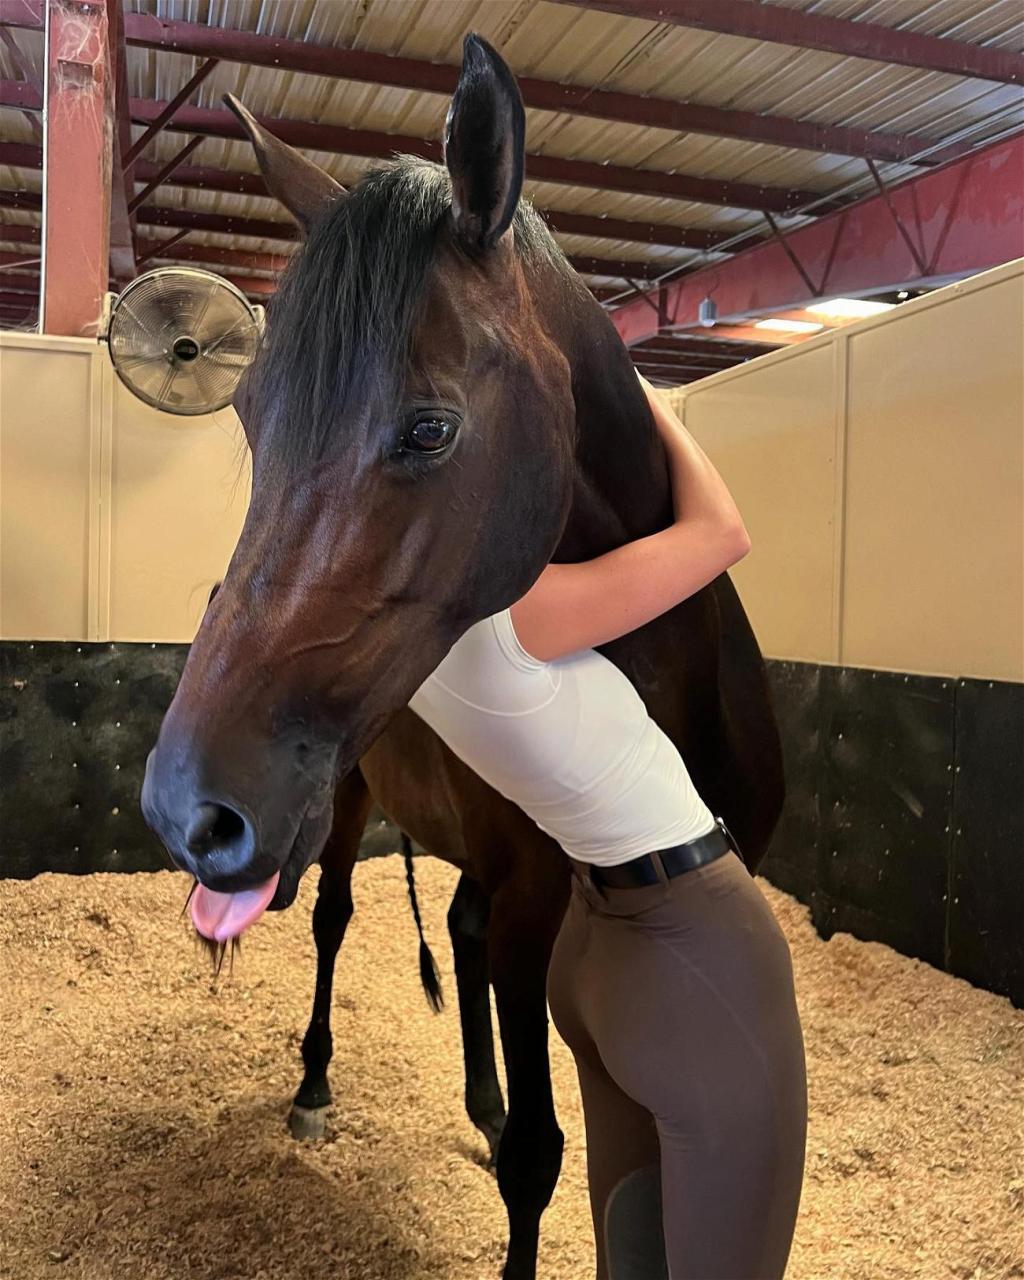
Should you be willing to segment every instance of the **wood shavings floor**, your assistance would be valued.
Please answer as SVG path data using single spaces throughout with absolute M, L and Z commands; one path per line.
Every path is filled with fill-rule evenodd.
M 324 1143 L 297 1145 L 284 1129 L 314 975 L 309 923 L 315 876 L 308 875 L 297 907 L 259 923 L 230 975 L 214 985 L 179 916 L 186 882 L 172 873 L 0 882 L 3 1042 L 0 1051 L 0 1275 L 5 1280 L 479 1280 L 499 1274 L 506 1223 L 495 1183 L 483 1166 L 484 1145 L 462 1112 L 461 1052 L 444 916 L 457 876 L 441 863 L 419 860 L 418 877 L 429 939 L 442 969 L 449 1006 L 439 1018 L 430 1014 L 418 985 L 416 942 L 398 859 L 361 863 L 355 877 L 356 914 L 340 959 L 335 1004 L 334 1114 Z M 793 947 L 808 1052 L 811 1120 L 804 1199 L 787 1280 L 1003 1280 L 1024 1275 L 1024 1015 L 1005 1001 L 884 948 L 843 937 L 819 941 L 799 904 L 761 882 Z M 593 1273 L 580 1115 L 571 1058 L 556 1038 L 552 1063 L 560 1120 L 567 1136 L 565 1168 L 542 1232 L 541 1280 L 585 1280 Z

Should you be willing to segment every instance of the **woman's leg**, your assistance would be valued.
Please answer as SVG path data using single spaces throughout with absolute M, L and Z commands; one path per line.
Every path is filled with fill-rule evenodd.
M 668 1280 L 662 1217 L 660 1148 L 653 1116 L 623 1093 L 600 1064 L 585 1054 L 576 1057 L 586 1128 L 588 1181 L 594 1229 L 598 1280 Z
M 664 885 L 661 899 L 627 919 L 603 920 L 600 974 L 592 975 L 604 995 L 595 1012 L 595 1039 L 604 1064 L 622 1090 L 656 1117 L 661 1153 L 664 1234 L 670 1280 L 782 1280 L 790 1247 L 802 1180 L 806 1116 L 804 1057 L 787 944 L 763 896 L 736 857 L 730 855 Z M 609 893 L 609 910 L 633 911 L 626 896 L 639 890 Z
M 579 995 L 586 982 L 590 933 L 594 923 L 582 893 L 577 885 L 553 951 L 548 977 L 549 1002 L 557 1030 L 573 1052 L 579 1079 L 585 1119 L 588 1178 L 597 1260 L 597 1280 L 667 1280 L 661 1209 L 660 1147 L 652 1114 L 626 1095 L 608 1073 L 585 1026 Z

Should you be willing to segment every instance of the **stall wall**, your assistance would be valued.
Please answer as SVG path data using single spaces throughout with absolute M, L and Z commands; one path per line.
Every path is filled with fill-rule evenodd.
M 786 762 L 787 805 L 763 870 L 807 903 L 825 936 L 839 929 L 886 943 L 1024 1002 L 1024 793 L 1019 785 L 1024 728 L 1021 327 L 1024 308 L 1021 263 L 980 277 L 866 322 L 696 384 L 679 400 L 683 415 L 727 476 L 750 526 L 755 550 L 734 574 L 769 661 Z M 0 875 L 140 869 L 166 864 L 137 807 L 143 768 L 213 581 L 222 575 L 243 518 L 248 486 L 239 427 L 231 412 L 189 421 L 148 410 L 116 382 L 103 347 L 84 342 L 8 334 L 0 338 L 0 768 Z
M 733 574 L 765 652 L 775 657 L 909 672 L 1021 681 L 1024 675 L 1024 265 L 1020 260 L 864 321 L 680 389 L 669 397 L 723 472 L 751 530 L 753 551 Z
M 726 476 L 752 533 L 753 551 L 733 573 L 768 661 L 786 764 L 787 800 L 763 871 L 768 877 L 809 904 L 813 920 L 825 937 L 839 930 L 886 943 L 1024 1003 L 1024 790 L 1024 324 L 1024 264 L 1017 261 L 887 313 L 678 390 L 669 397 Z
M 248 499 L 248 460 L 240 427 L 232 409 L 193 418 L 178 417 L 149 408 L 131 394 L 113 373 L 105 348 L 93 341 L 4 332 L 0 344 L 0 637 L 13 640 L 187 641 L 193 637 L 213 582 L 222 576 L 239 533 Z

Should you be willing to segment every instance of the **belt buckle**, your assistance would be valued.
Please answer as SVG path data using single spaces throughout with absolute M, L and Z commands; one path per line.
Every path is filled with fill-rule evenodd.
M 725 837 L 731 849 L 742 861 L 743 857 L 738 843 L 726 823 L 720 816 L 716 816 L 715 821 L 716 825 Z

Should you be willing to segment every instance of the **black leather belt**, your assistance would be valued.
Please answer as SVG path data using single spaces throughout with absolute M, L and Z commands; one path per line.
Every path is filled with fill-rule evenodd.
M 589 873 L 592 880 L 598 887 L 633 888 L 653 885 L 709 863 L 732 850 L 739 855 L 739 849 L 721 818 L 717 818 L 714 831 L 687 843 L 635 858 L 621 864 L 607 867 L 590 866 Z M 664 874 L 659 874 L 658 861 Z

